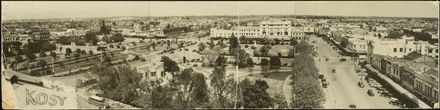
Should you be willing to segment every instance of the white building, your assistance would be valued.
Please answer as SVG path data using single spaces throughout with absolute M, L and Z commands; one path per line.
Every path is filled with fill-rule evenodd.
M 278 22 L 262 21 L 264 22 L 260 22 L 260 26 L 261 34 L 262 36 L 275 37 L 288 37 L 292 35 L 290 35 L 291 27 L 291 21 L 276 21 Z
M 87 31 L 85 30 L 70 29 L 67 29 L 64 35 L 71 36 L 84 36 L 85 35 Z
M 261 21 L 259 27 L 251 26 L 244 26 L 234 27 L 230 30 L 223 29 L 211 28 L 210 32 L 210 36 L 212 37 L 227 38 L 231 37 L 232 35 L 237 36 L 244 36 L 250 38 L 277 38 L 282 39 L 289 38 L 293 37 L 298 39 L 299 40 L 305 39 L 305 33 L 308 32 L 315 32 L 316 29 L 314 27 L 308 26 L 292 27 L 291 22 L 289 21 L 276 21 L 278 22 L 263 21 L 262 23 Z
M 416 41 L 415 42 L 414 37 L 409 37 L 403 36 L 402 39 L 377 39 L 371 40 L 373 43 L 373 53 L 376 54 L 394 57 L 402 58 L 406 55 L 414 51 L 416 51 L 422 54 L 423 55 L 427 55 L 432 57 L 436 59 L 438 59 L 438 44 L 434 44 L 434 45 L 427 43 L 429 42 L 421 41 Z

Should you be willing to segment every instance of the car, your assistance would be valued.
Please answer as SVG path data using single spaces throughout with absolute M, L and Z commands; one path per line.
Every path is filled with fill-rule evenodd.
M 327 82 L 322 82 L 322 86 L 323 88 L 327 88 L 328 84 Z
M 389 101 L 389 104 L 399 106 L 401 105 L 401 102 L 396 98 L 391 98 L 391 101 Z
M 321 74 L 320 76 L 319 74 L 319 79 L 321 79 L 321 81 L 324 77 L 325 76 Z
M 370 96 L 374 96 L 373 90 L 371 89 L 370 88 L 367 92 L 368 95 Z
M 356 105 L 355 104 L 351 104 L 350 103 L 349 108 L 356 108 Z
M 341 58 L 340 61 L 341 62 L 343 62 L 347 60 L 345 58 Z
M 364 86 L 363 82 L 361 81 L 359 81 L 358 84 L 359 87 L 363 88 Z

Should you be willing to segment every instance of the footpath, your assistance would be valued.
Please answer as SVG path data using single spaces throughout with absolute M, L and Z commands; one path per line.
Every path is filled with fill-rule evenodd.
M 374 68 L 369 64 L 368 65 L 367 63 L 366 68 L 369 70 L 374 74 L 378 76 L 380 78 L 385 81 L 390 85 L 392 85 L 390 86 L 401 94 L 413 100 L 418 104 L 419 108 L 432 108 L 424 102 L 422 101 L 417 97 L 413 94 L 411 93 L 407 90 L 403 88 L 403 87 L 396 83 L 391 79 L 383 74 L 379 72 L 380 71 Z

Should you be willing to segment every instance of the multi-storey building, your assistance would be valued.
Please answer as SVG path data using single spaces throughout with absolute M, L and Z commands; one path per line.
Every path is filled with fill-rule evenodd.
M 374 53 L 371 57 L 371 63 L 374 68 L 378 69 L 381 73 L 386 75 L 399 84 L 404 88 L 411 92 L 421 99 L 425 101 L 428 105 L 432 105 L 439 101 L 439 78 L 437 64 L 428 64 L 424 62 L 417 62 L 394 57 L 378 55 Z
M 315 32 L 316 29 L 312 27 L 308 26 L 292 27 L 291 22 L 289 21 L 279 21 L 275 22 L 267 21 L 263 21 L 262 23 L 261 21 L 259 27 L 255 26 L 242 26 L 234 27 L 230 29 L 211 28 L 210 32 L 210 36 L 212 37 L 227 38 L 231 37 L 232 35 L 237 36 L 243 36 L 249 38 L 277 38 L 279 39 L 294 38 L 298 40 L 307 40 L 305 32 Z
M 291 35 L 290 30 L 291 32 L 291 22 L 289 21 L 279 21 L 277 22 L 263 21 L 264 22 L 260 22 L 260 26 L 261 34 L 262 36 L 275 37 L 287 37 Z

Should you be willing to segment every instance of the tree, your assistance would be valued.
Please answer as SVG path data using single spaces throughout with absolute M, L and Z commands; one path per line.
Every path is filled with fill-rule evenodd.
M 217 108 L 224 108 L 226 107 L 228 102 L 225 95 L 226 89 L 227 91 L 226 81 L 224 80 L 226 76 L 226 71 L 224 66 L 217 66 L 219 67 L 214 67 L 213 73 L 210 75 L 211 79 L 211 83 L 210 84 L 213 88 L 215 98 L 216 98 L 217 105 L 220 106 Z
M 121 33 L 118 33 L 114 35 L 113 36 L 112 38 L 113 42 L 123 42 L 125 39 Z
M 54 61 L 57 57 L 57 54 L 55 52 L 51 52 L 50 55 L 53 59 Z
M 161 58 L 161 62 L 163 62 L 164 71 L 167 72 L 171 72 L 173 73 L 179 71 L 179 68 L 177 63 L 169 58 L 170 57 L 164 56 Z
M 389 35 L 384 38 L 398 39 L 404 35 L 397 31 L 392 31 L 388 34 Z
M 154 51 L 155 49 L 156 51 L 156 45 L 157 45 L 154 41 L 151 45 Z
M 44 52 L 42 50 L 39 54 L 39 57 L 46 57 L 48 55 Z
M 344 38 L 345 39 L 342 39 L 341 43 L 340 43 L 342 47 L 347 48 L 348 42 L 348 40 Z
M 74 51 L 77 53 L 81 53 L 81 48 L 80 50 L 79 48 Z
M 249 80 L 249 79 L 245 78 L 247 79 L 242 80 L 239 85 L 241 89 L 241 93 L 240 104 L 242 107 L 249 108 L 266 108 L 273 107 L 273 100 L 269 95 L 266 90 L 267 90 L 269 86 L 268 86 L 266 81 L 262 80 L 255 80 L 255 83 L 252 84 Z
M 215 62 L 216 66 L 222 66 L 226 64 L 227 58 L 223 56 L 218 56 Z
M 291 80 L 295 80 L 290 84 L 293 86 L 292 93 L 294 94 L 292 98 L 292 105 L 291 103 L 292 108 L 321 108 L 322 106 L 322 102 L 325 101 L 323 92 L 318 79 L 318 70 L 315 65 L 313 57 L 311 55 L 310 51 L 313 51 L 312 48 L 307 48 L 309 47 L 307 43 L 305 43 L 301 42 L 299 47 L 303 47 L 299 54 L 292 63 L 292 75 Z M 302 48 L 297 48 L 300 49 Z
M 151 98 L 152 100 L 152 108 L 171 108 L 172 106 L 172 91 L 170 87 L 166 86 L 162 86 L 158 85 L 157 87 L 154 87 Z
M 198 46 L 199 46 L 199 51 L 203 51 L 206 47 L 206 44 L 202 42 L 200 42 Z
M 280 68 L 281 64 L 280 58 L 277 56 L 271 56 L 270 59 L 270 69 L 279 69 Z
M 23 62 L 24 60 L 22 56 L 15 56 L 15 61 L 18 62 Z
M 293 49 L 289 49 L 288 53 L 288 57 L 295 57 L 295 48 L 291 48 Z
M 299 42 L 295 39 L 293 38 L 291 38 L 290 41 L 290 45 L 294 46 L 295 45 Z
M 94 54 L 92 50 L 89 50 L 88 54 L 91 55 L 93 55 Z
M 42 43 L 40 49 L 39 47 L 40 51 L 44 51 L 43 52 L 56 50 L 56 46 L 53 44 L 48 42 L 44 42 L 43 45 Z
M 244 68 L 249 66 L 246 61 L 249 57 L 250 56 L 247 52 L 246 54 L 246 51 L 242 49 L 237 48 L 232 51 L 233 52 L 232 54 L 234 57 L 236 62 L 236 66 L 237 64 L 239 68 Z
M 249 57 L 246 61 L 248 67 L 253 67 L 254 65 L 254 63 L 251 57 Z
M 261 47 L 260 51 L 263 55 L 267 56 L 268 55 L 271 48 L 271 46 L 269 45 L 265 45 Z
M 36 57 L 35 54 L 34 54 L 30 51 L 25 51 L 25 55 L 28 60 L 31 61 L 35 61 Z
M 292 105 L 291 103 L 292 108 L 309 108 L 307 109 L 314 108 L 321 108 L 323 107 L 322 102 L 325 101 L 324 94 L 321 87 L 319 86 L 321 85 L 319 81 L 317 79 L 310 77 L 306 77 L 304 78 L 296 78 L 292 91 L 293 91 L 295 97 L 292 98 Z
M 70 55 L 72 52 L 73 51 L 69 48 L 66 48 L 66 53 L 65 54 L 66 56 L 70 56 Z
M 98 41 L 97 37 L 95 32 L 87 32 L 85 35 L 85 41 L 92 45 L 96 45 Z
M 193 88 L 191 94 L 191 106 L 189 107 L 200 107 L 199 104 L 206 103 L 210 102 L 209 101 L 209 97 L 207 85 L 205 80 L 205 76 L 203 74 L 199 73 L 196 74 L 195 73 L 192 79 L 192 86 Z
M 314 49 L 310 46 L 312 45 L 309 45 L 306 41 L 302 41 L 296 45 L 295 46 L 295 51 L 296 49 L 299 53 L 306 54 L 311 54 L 313 50 Z
M 230 42 L 229 48 L 229 52 L 232 53 L 234 49 L 239 48 L 240 48 L 240 45 L 237 36 L 236 38 L 234 34 L 232 34 L 231 38 L 230 36 L 230 40 L 229 44 Z
M 97 84 L 92 86 L 95 86 L 90 88 L 93 89 L 97 89 L 101 91 L 102 91 L 102 95 L 107 98 L 133 105 L 138 105 L 133 102 L 136 102 L 137 98 L 140 97 L 139 94 L 138 89 L 142 89 L 140 82 L 141 82 L 141 74 L 127 66 L 122 66 L 114 67 L 110 66 L 100 65 L 101 66 L 96 66 L 91 69 L 92 73 L 94 73 L 92 78 L 96 78 L 97 82 Z M 164 100 L 166 99 L 157 100 L 159 99 L 153 101 L 159 101 Z M 154 91 L 152 96 L 156 95 Z M 142 92 L 146 92 L 148 91 L 144 91 Z
M 88 54 L 87 53 L 85 50 L 81 50 L 81 52 L 80 53 L 84 55 Z

